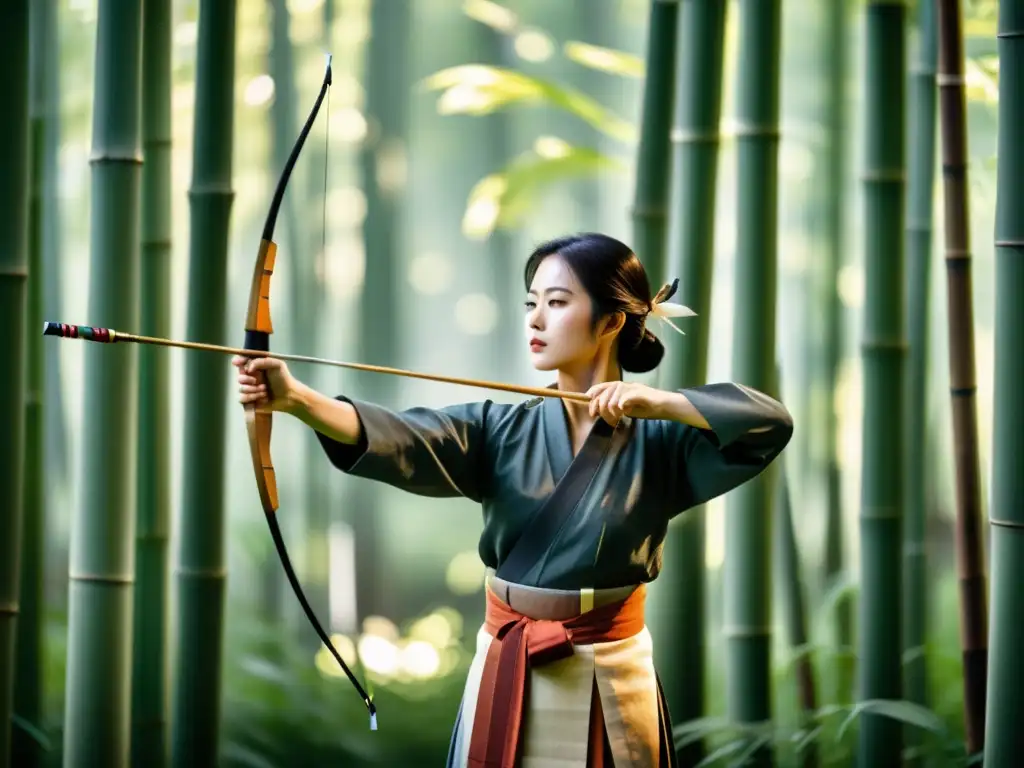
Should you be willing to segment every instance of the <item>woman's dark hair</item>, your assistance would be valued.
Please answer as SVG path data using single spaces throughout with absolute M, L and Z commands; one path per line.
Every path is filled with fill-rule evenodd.
M 625 313 L 625 321 L 618 338 L 618 362 L 624 371 L 642 373 L 650 371 L 657 367 L 665 353 L 663 345 L 646 326 L 646 318 L 652 307 L 652 294 L 648 277 L 640 260 L 627 245 L 609 236 L 596 233 L 581 233 L 547 241 L 537 247 L 527 261 L 524 273 L 525 288 L 529 290 L 536 272 L 543 260 L 555 254 L 563 259 L 589 295 L 593 303 L 593 328 L 603 316 L 619 312 Z

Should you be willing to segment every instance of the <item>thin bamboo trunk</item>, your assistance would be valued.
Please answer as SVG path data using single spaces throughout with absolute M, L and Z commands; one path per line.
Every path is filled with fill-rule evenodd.
M 1024 479 L 1020 466 L 1024 446 L 1024 275 L 1024 149 L 1016 127 L 1024 121 L 1024 0 L 1004 0 L 999 4 L 998 47 L 1000 66 L 998 119 L 1000 127 L 997 149 L 997 194 L 995 236 L 995 315 L 991 529 L 992 567 L 991 616 L 984 768 L 999 768 L 1017 763 L 1024 748 L 1024 727 L 1020 724 L 1024 707 L 1024 668 L 1019 657 L 1024 644 L 1024 589 Z
M 809 638 L 804 581 L 801 572 L 799 545 L 794 527 L 789 483 L 787 479 L 785 464 L 778 461 L 769 471 L 776 472 L 775 487 L 774 514 L 775 528 L 774 535 L 775 573 L 784 623 L 790 644 L 797 657 L 794 663 L 797 692 L 803 727 L 814 727 L 813 718 L 817 708 L 817 695 L 812 658 L 809 648 Z M 812 768 L 819 764 L 817 745 L 811 742 L 800 757 L 800 765 L 804 768 Z
M 229 368 L 218 355 L 193 354 L 186 358 L 183 481 L 179 550 L 175 572 L 178 608 L 173 644 L 178 668 L 173 691 L 171 744 L 172 764 L 181 768 L 218 765 L 222 663 L 225 610 L 225 549 L 226 517 L 223 501 L 227 406 Z M 192 182 L 189 192 L 190 212 L 188 338 L 206 342 L 223 343 L 227 332 L 225 311 L 231 209 L 233 201 L 232 176 L 236 27 L 236 0 L 203 0 L 199 6 Z
M 982 536 L 982 481 L 978 443 L 976 367 L 975 363 L 967 140 L 966 96 L 964 74 L 964 49 L 960 0 L 937 0 L 939 45 L 939 102 L 945 200 L 945 246 L 947 273 L 949 362 L 956 469 L 956 544 L 960 597 L 960 631 L 963 661 L 965 730 L 968 754 L 974 754 L 984 748 L 985 693 L 988 658 L 988 621 L 986 599 L 987 584 Z
M 515 353 L 523 347 L 518 311 L 521 305 L 517 295 L 508 290 L 510 285 L 520 288 L 521 263 L 515 249 L 515 233 L 504 228 L 497 228 L 490 236 L 486 245 L 492 278 L 493 296 L 499 310 L 492 336 L 490 365 L 494 376 L 503 379 L 513 378 L 516 374 L 519 355 Z M 504 168 L 513 154 L 514 115 L 505 110 L 498 110 L 493 114 L 483 117 L 484 122 L 477 125 L 476 130 L 482 134 L 487 168 Z M 485 61 L 495 67 L 513 67 L 514 55 L 511 50 L 512 43 L 503 32 L 488 26 L 478 25 Z
M 710 328 L 710 309 L 714 267 L 716 194 L 718 174 L 723 81 L 726 4 L 718 0 L 683 0 L 680 17 L 673 169 L 677 189 L 671 264 L 680 276 L 680 301 L 693 308 L 703 320 L 688 330 L 687 341 L 669 355 L 661 385 L 672 390 L 706 384 Z M 705 630 L 705 509 L 702 505 L 676 518 L 668 529 L 662 570 L 652 591 L 659 607 L 652 621 L 657 661 L 673 722 L 682 724 L 706 715 L 705 686 L 706 647 Z M 700 739 L 679 750 L 680 765 L 697 765 L 705 756 L 705 745 Z
M 740 0 L 737 78 L 736 127 L 738 182 L 734 317 L 733 378 L 762 391 L 773 391 L 776 374 L 776 317 L 779 124 L 780 120 L 781 0 Z M 724 627 L 727 681 L 726 702 L 731 719 L 742 724 L 761 723 L 771 720 L 771 584 L 771 517 L 773 473 L 764 473 L 731 493 L 727 499 L 724 578 Z M 763 766 L 772 764 L 771 747 L 759 748 L 752 763 Z
M 26 343 L 28 369 L 25 396 L 25 442 L 20 600 L 17 634 L 17 661 L 14 700 L 14 711 L 19 723 L 28 725 L 38 733 L 45 733 L 44 670 L 45 600 L 44 594 L 46 511 L 48 496 L 46 482 L 45 431 L 43 391 L 45 376 L 44 348 L 37 330 L 43 319 L 44 278 L 43 255 L 47 241 L 46 226 L 53 223 L 47 208 L 47 181 L 48 123 L 56 117 L 50 110 L 49 86 L 52 81 L 49 68 L 55 65 L 56 29 L 56 4 L 51 0 L 38 0 L 30 6 L 30 130 L 31 158 L 27 336 Z M 44 755 L 43 746 L 33 732 L 24 727 L 16 727 L 13 733 L 12 756 L 15 764 L 24 768 L 41 766 Z
M 4 120 L 0 122 L 0 320 L 7 339 L 0 350 L 0 367 L 7 379 L 4 396 L 0 401 L 0 565 L 0 768 L 11 765 L 11 729 L 15 675 L 15 651 L 19 605 L 24 456 L 25 394 L 24 372 L 27 367 L 25 321 L 28 295 L 29 173 L 30 132 L 29 127 L 29 0 L 10 0 L 0 9 L 0 69 L 3 73 Z
M 660 288 L 665 279 L 669 222 L 668 210 L 671 190 L 671 133 L 674 109 L 679 6 L 679 0 L 651 0 L 649 16 L 645 74 L 640 121 L 640 136 L 636 159 L 636 177 L 632 211 L 633 249 L 645 267 L 654 292 Z
M 56 0 L 41 0 L 53 4 L 48 35 L 47 62 L 47 85 L 45 140 L 45 171 L 44 190 L 46 223 L 44 227 L 43 248 L 43 309 L 46 316 L 61 316 L 63 312 L 63 282 L 61 253 L 64 228 L 61 214 L 60 183 L 61 119 L 60 80 L 60 39 L 57 19 L 59 4 Z M 47 464 L 47 489 L 51 496 L 48 505 L 58 501 L 68 492 L 72 466 L 68 424 L 63 385 L 65 367 L 58 351 L 48 344 L 44 353 L 45 374 L 43 388 L 45 419 L 44 454 Z
M 937 34 L 935 4 L 929 1 L 919 3 L 917 56 L 911 77 L 912 101 L 907 135 L 910 140 L 908 191 L 908 213 L 906 225 L 907 273 L 906 287 L 910 354 L 907 375 L 906 416 L 906 496 L 903 555 L 903 581 L 905 592 L 902 629 L 903 633 L 905 698 L 925 707 L 929 701 L 927 665 L 925 650 L 928 622 L 929 595 L 925 538 L 927 514 L 926 489 L 926 452 L 921 448 L 929 443 L 927 420 L 929 320 L 932 248 L 936 126 L 936 96 Z M 919 729 L 911 726 L 904 731 L 908 746 L 921 744 L 923 735 Z M 907 762 L 916 766 L 922 765 L 922 759 L 916 758 Z
M 860 557 L 861 590 L 858 605 L 859 699 L 900 699 L 902 690 L 902 644 L 899 638 L 903 589 L 901 583 L 904 452 L 904 371 L 906 352 L 904 300 L 904 200 L 905 146 L 904 126 L 906 78 L 905 45 L 907 11 L 903 1 L 870 0 L 865 9 L 864 100 L 866 135 L 864 157 L 865 300 L 862 345 L 864 395 L 860 521 L 861 552 Z M 866 768 L 886 768 L 901 765 L 902 730 L 898 721 L 881 715 L 865 714 L 860 720 L 857 764 Z
M 147 346 L 139 351 L 139 400 L 136 559 L 132 693 L 132 764 L 159 767 L 167 763 L 168 676 L 167 633 L 171 486 L 170 435 L 170 350 Z M 141 242 L 141 333 L 158 336 L 171 334 L 172 185 L 171 62 L 172 9 L 170 0 L 146 0 L 143 9 L 143 72 L 144 94 L 142 125 L 143 152 Z
M 844 346 L 843 312 L 844 306 L 839 294 L 839 276 L 844 257 L 846 230 L 845 226 L 846 176 L 848 81 L 848 41 L 851 6 L 845 2 L 830 2 L 825 4 L 826 29 L 822 37 L 826 96 L 825 114 L 827 150 L 824 162 L 826 175 L 824 272 L 825 284 L 824 341 L 826 402 L 823 439 L 825 447 L 826 517 L 824 568 L 825 584 L 834 584 L 844 573 L 844 521 L 842 497 L 842 475 L 839 462 L 839 413 L 835 400 Z M 849 703 L 852 699 L 854 678 L 852 604 L 844 598 L 836 606 L 833 643 L 836 649 L 834 702 Z
M 84 409 L 80 506 L 74 515 L 71 536 L 66 700 L 64 723 L 64 766 L 104 766 L 111 768 L 128 765 L 130 748 L 132 643 L 135 520 L 133 471 L 137 436 L 136 428 L 138 352 L 130 348 L 89 351 L 85 353 Z M 114 327 L 137 327 L 139 318 L 139 237 L 142 161 L 141 144 L 142 4 L 115 0 L 100 0 L 97 21 L 92 167 L 89 316 Z
M 371 36 L 366 55 L 366 112 L 371 131 L 362 149 L 360 160 L 367 211 L 363 232 L 366 263 L 363 289 L 359 304 L 359 360 L 393 366 L 399 359 L 399 269 L 402 246 L 401 206 L 404 199 L 410 84 L 409 46 L 412 10 L 410 0 L 393 0 L 387 3 L 376 2 L 371 5 Z M 353 523 L 357 552 L 357 602 L 359 616 L 387 611 L 387 598 L 379 568 L 384 533 L 377 489 L 353 486 Z M 372 383 L 373 399 L 384 404 L 393 402 L 397 392 L 395 381 L 383 380 Z

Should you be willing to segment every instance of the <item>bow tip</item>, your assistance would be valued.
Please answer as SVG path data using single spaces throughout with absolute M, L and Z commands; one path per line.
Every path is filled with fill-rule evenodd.
M 370 731 L 377 731 L 377 717 L 375 712 L 370 714 Z
M 325 54 L 325 65 L 328 82 L 333 78 L 331 78 L 332 64 L 333 54 L 329 52 Z

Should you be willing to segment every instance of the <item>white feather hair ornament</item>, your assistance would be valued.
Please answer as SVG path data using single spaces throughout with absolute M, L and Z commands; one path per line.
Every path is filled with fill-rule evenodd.
M 696 316 L 696 312 L 686 306 L 668 301 L 677 291 L 679 281 L 677 277 L 671 284 L 665 284 L 658 292 L 652 301 L 650 313 L 664 322 L 681 335 L 686 335 L 670 318 L 674 318 Z

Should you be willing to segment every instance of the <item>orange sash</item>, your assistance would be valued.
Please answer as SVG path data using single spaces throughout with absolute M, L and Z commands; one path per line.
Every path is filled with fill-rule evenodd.
M 494 638 L 487 651 L 481 678 L 468 756 L 468 768 L 514 768 L 518 754 L 529 668 L 571 657 L 574 644 L 587 645 L 626 639 L 640 633 L 644 627 L 645 586 L 641 585 L 625 600 L 600 607 L 565 621 L 535 620 L 514 611 L 488 587 L 485 628 Z

